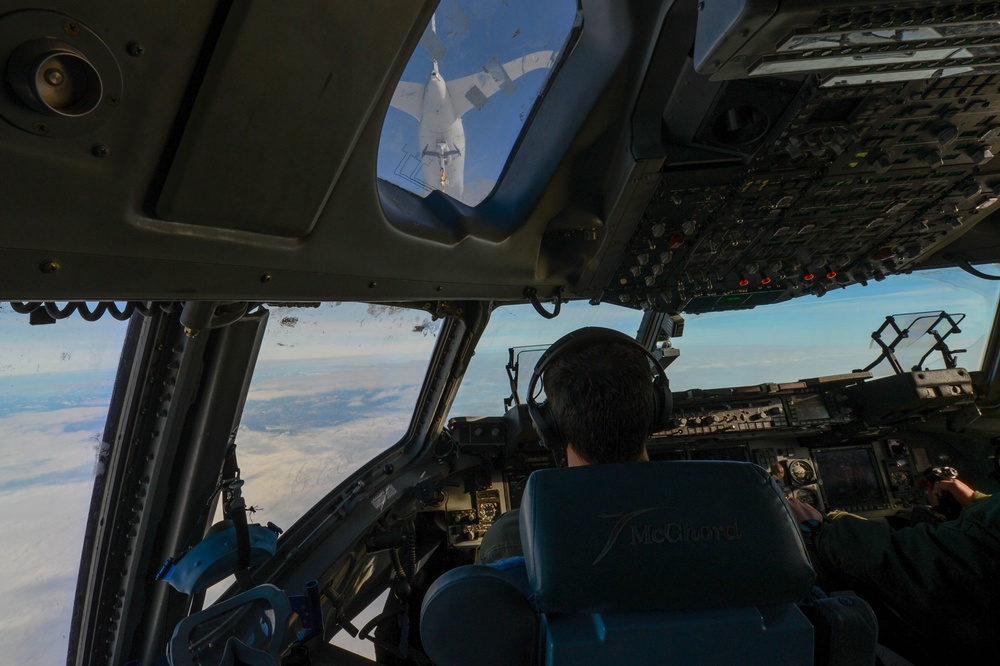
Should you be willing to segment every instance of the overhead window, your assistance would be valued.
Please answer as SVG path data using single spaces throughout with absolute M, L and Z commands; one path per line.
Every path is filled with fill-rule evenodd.
M 432 18 L 397 85 L 382 128 L 377 165 L 377 176 L 422 197 L 437 189 L 472 207 L 484 201 L 495 187 L 520 134 L 550 76 L 563 54 L 577 16 L 576 0 L 540 3 L 529 0 L 500 0 L 476 3 L 469 0 L 443 0 Z

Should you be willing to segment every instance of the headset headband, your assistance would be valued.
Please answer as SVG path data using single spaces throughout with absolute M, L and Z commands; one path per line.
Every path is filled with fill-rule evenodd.
M 654 396 L 654 416 L 651 425 L 652 432 L 660 428 L 669 417 L 672 406 L 672 396 L 666 374 L 656 357 L 633 338 L 616 330 L 602 327 L 585 327 L 569 333 L 559 339 L 546 350 L 536 363 L 527 391 L 527 404 L 529 415 L 543 443 L 550 448 L 564 448 L 565 444 L 558 424 L 553 416 L 547 400 L 539 403 L 536 399 L 538 385 L 546 369 L 562 354 L 568 349 L 601 340 L 617 342 L 634 346 L 641 350 L 654 368 L 653 378 Z

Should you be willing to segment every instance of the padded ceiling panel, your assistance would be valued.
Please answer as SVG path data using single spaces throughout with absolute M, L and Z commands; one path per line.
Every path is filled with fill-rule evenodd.
M 349 4 L 313 0 L 290 3 L 236 3 L 229 13 L 156 206 L 157 218 L 185 223 L 301 238 L 310 231 L 372 108 L 346 99 L 376 99 L 385 80 L 370 73 L 390 71 L 398 53 L 385 47 L 386 36 L 383 24 L 375 19 L 359 25 Z M 410 12 L 415 23 L 422 8 L 416 3 L 396 7 L 397 11 Z M 364 66 L 353 66 L 357 60 L 364 60 Z

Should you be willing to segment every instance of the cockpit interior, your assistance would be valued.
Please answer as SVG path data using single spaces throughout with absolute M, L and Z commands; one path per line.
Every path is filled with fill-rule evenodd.
M 91 666 L 653 663 L 941 664 L 940 653 L 993 660 L 933 617 L 911 625 L 916 638 L 885 648 L 875 627 L 908 610 L 830 589 L 830 604 L 815 597 L 808 545 L 782 507 L 791 497 L 823 514 L 848 512 L 898 531 L 954 524 L 963 508 L 928 496 L 935 483 L 956 478 L 989 496 L 1000 486 L 1000 162 L 1000 3 L 975 1 L 605 0 L 151 1 L 144 3 L 0 0 L 0 522 L 0 594 L 17 613 L 0 631 L 0 661 Z M 587 325 L 622 331 L 644 347 L 669 380 L 672 410 L 645 443 L 661 482 L 614 476 L 546 486 L 566 453 L 544 445 L 528 411 L 531 372 L 548 345 Z M 564 556 L 576 578 L 529 568 L 524 596 L 475 563 L 485 533 L 507 512 L 520 512 L 522 536 L 538 525 L 538 563 Z M 707 514 L 687 522 L 622 523 L 594 560 L 584 514 L 600 502 L 634 496 L 662 510 L 697 492 Z M 601 582 L 585 573 L 619 540 L 635 544 L 741 543 L 735 554 L 646 562 Z M 540 604 L 550 585 L 609 590 L 570 627 Z M 485 576 L 456 610 L 420 612 L 462 570 Z M 624 624 L 616 612 L 669 614 L 669 630 Z M 647 574 L 678 597 L 643 594 Z M 996 567 L 968 585 L 1000 589 Z M 978 616 L 999 617 L 996 595 Z

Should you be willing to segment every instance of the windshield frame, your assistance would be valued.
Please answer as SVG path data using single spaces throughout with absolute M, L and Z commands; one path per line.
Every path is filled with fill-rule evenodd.
M 303 515 L 281 538 L 276 556 L 260 567 L 255 577 L 258 582 L 268 582 L 290 590 L 301 582 L 302 571 L 332 571 L 358 555 L 364 537 L 391 503 L 373 504 L 371 499 L 387 489 L 411 488 L 422 480 L 455 471 L 431 453 L 439 442 L 468 364 L 487 327 L 494 304 L 477 302 L 431 303 L 432 315 L 444 318 L 406 431 L 398 442 L 355 471 Z M 167 321 L 154 322 L 144 319 L 128 330 L 128 363 L 125 349 L 108 423 L 130 418 L 124 405 L 157 367 L 164 368 L 170 359 L 158 357 L 142 339 L 170 327 Z M 190 609 L 170 608 L 152 597 L 142 613 L 142 623 L 153 622 L 148 628 L 173 626 L 170 620 L 184 616 Z M 347 614 L 363 609 L 380 591 L 360 582 L 353 596 L 344 600 Z M 650 342 L 660 337 L 659 326 L 667 315 L 644 312 L 637 337 Z M 984 365 L 995 367 L 1000 344 L 996 341 L 1000 308 L 995 309 Z M 116 518 L 108 513 L 110 507 L 107 496 L 100 500 L 96 491 L 90 520 L 109 519 L 104 529 L 113 529 Z M 100 610 L 97 615 L 77 610 L 88 635 L 113 621 Z M 376 557 L 370 561 L 373 568 L 358 581 L 376 581 L 381 572 L 388 576 L 389 563 Z M 188 502 L 186 522 L 192 520 L 195 502 Z M 159 316 L 178 325 L 179 313 Z M 81 560 L 81 584 L 90 574 Z M 82 648 L 84 637 L 74 633 L 75 645 Z M 144 649 L 155 650 L 154 642 L 148 637 Z M 87 542 L 99 551 L 100 545 L 92 540 Z M 157 558 L 144 558 L 148 567 Z M 85 593 L 95 599 L 92 588 Z M 236 395 L 228 388 L 230 400 Z M 232 588 L 222 599 L 232 596 Z
M 69 644 L 69 660 L 80 664 L 127 654 L 142 654 L 142 661 L 152 661 L 163 647 L 159 638 L 202 602 L 198 596 L 179 603 L 151 576 L 194 531 L 207 529 L 212 514 L 203 510 L 215 490 L 226 449 L 217 445 L 227 442 L 242 411 L 267 319 L 267 310 L 256 310 L 236 322 L 192 336 L 184 331 L 181 310 L 133 317 L 126 335 L 105 434 L 110 445 L 105 473 L 96 484 L 91 503 Z M 404 469 L 430 445 L 432 428 L 442 429 L 441 399 L 458 380 L 450 369 L 457 355 L 471 350 L 478 319 L 488 317 L 487 308 L 477 303 L 438 305 L 433 315 L 444 318 L 402 439 L 359 468 L 300 517 L 283 535 L 276 557 L 255 571 L 256 582 L 273 582 L 286 589 L 294 589 L 300 569 L 294 564 L 320 550 L 347 553 L 390 503 L 356 502 L 375 496 L 389 484 L 401 484 L 394 471 Z M 113 535 L 125 535 L 128 545 L 113 542 Z M 143 499 L 134 505 L 121 499 L 134 495 Z M 345 526 L 345 506 L 355 506 L 349 520 Z M 138 595 L 145 600 L 140 605 L 130 603 Z M 162 390 L 169 384 L 169 398 Z M 125 605 L 112 603 L 122 597 Z

